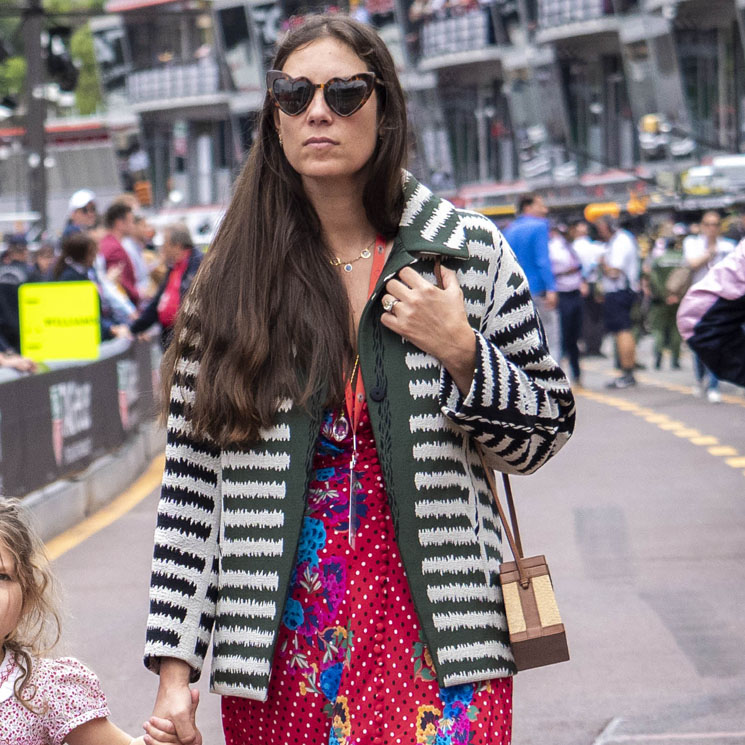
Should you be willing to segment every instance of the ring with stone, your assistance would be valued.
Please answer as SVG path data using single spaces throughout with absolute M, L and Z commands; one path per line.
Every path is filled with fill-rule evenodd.
M 383 309 L 387 312 L 391 312 L 396 303 L 400 302 L 397 298 L 386 297 L 382 302 Z

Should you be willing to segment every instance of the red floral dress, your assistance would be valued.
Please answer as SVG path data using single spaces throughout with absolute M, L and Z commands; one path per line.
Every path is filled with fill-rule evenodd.
M 356 548 L 349 546 L 349 467 L 352 451 L 351 434 L 340 442 L 334 440 L 334 418 L 329 414 L 324 421 L 314 460 L 315 478 L 311 481 L 295 569 L 277 643 L 267 702 L 225 696 L 222 700 L 223 726 L 227 745 L 510 745 L 512 678 L 440 688 L 435 678 L 429 651 L 424 643 L 398 548 L 366 407 L 359 425 L 354 489 L 356 500 Z

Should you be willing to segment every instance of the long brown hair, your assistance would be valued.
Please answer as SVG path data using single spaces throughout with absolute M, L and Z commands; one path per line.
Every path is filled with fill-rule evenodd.
M 30 525 L 18 500 L 0 497 L 0 542 L 13 558 L 15 580 L 20 584 L 22 599 L 21 615 L 18 626 L 0 641 L 3 647 L 12 653 L 21 673 L 14 685 L 15 696 L 27 708 L 34 711 L 31 701 L 36 693 L 30 682 L 34 658 L 42 656 L 49 652 L 59 640 L 61 628 L 57 605 L 55 584 L 41 540 Z
M 267 94 L 259 117 L 258 134 L 236 184 L 231 203 L 176 324 L 173 342 L 163 360 L 164 405 L 168 406 L 171 385 L 184 383 L 185 372 L 177 364 L 180 358 L 200 358 L 194 402 L 187 402 L 186 413 L 195 432 L 221 444 L 258 438 L 259 428 L 271 426 L 280 400 L 286 397 L 303 406 L 319 391 L 330 401 L 342 400 L 345 371 L 353 354 L 349 304 L 341 278 L 329 262 L 330 251 L 324 240 L 319 217 L 305 194 L 299 174 L 288 163 L 278 141 L 272 104 Z M 402 173 L 407 143 L 405 100 L 390 53 L 381 38 L 369 27 L 344 16 L 315 16 L 283 37 L 273 62 L 273 69 L 281 69 L 292 52 L 320 38 L 331 37 L 349 46 L 383 82 L 383 89 L 378 88 L 378 113 L 381 135 L 366 167 L 368 176 L 362 197 L 366 214 L 374 229 L 388 240 L 396 234 L 403 208 Z

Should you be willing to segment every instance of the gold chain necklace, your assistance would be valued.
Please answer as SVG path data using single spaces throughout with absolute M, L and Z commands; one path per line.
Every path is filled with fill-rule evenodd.
M 343 266 L 344 271 L 348 273 L 353 270 L 353 264 L 361 259 L 369 259 L 372 255 L 371 248 L 375 242 L 376 238 L 373 239 L 362 251 L 357 257 L 349 261 L 344 262 L 338 257 L 329 260 L 331 265 L 335 267 Z

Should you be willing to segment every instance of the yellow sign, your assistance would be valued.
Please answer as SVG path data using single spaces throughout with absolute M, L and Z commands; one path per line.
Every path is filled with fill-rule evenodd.
M 37 362 L 55 360 L 85 360 L 98 358 L 100 341 L 100 308 L 98 292 L 94 283 L 86 281 L 74 282 L 30 283 L 19 286 L 19 307 L 21 354 Z
M 603 216 L 608 215 L 614 218 L 618 218 L 621 212 L 619 203 L 614 202 L 607 202 L 603 203 L 593 203 L 589 204 L 585 207 L 584 214 L 585 220 L 592 222 Z

